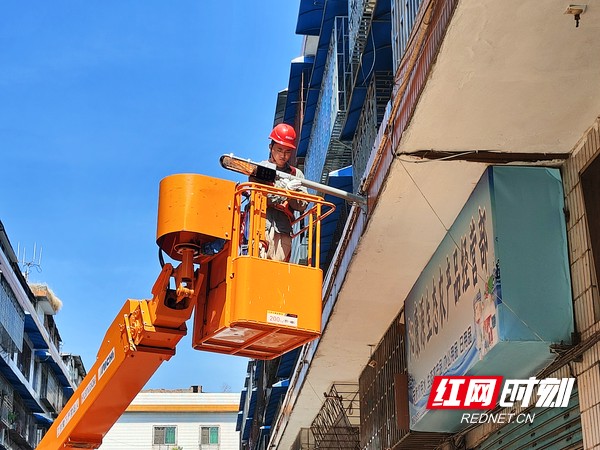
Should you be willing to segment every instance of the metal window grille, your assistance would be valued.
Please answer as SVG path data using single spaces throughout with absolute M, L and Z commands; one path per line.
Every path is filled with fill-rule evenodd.
M 30 347 L 26 341 L 23 341 L 22 347 L 22 351 L 18 352 L 17 359 L 17 365 L 19 369 L 26 379 L 30 380 L 31 365 L 32 355 L 32 351 Z
M 63 406 L 63 399 L 62 388 L 61 388 L 57 378 L 47 365 L 42 368 L 40 392 L 40 398 L 45 405 L 57 412 L 61 410 Z
M 422 0 L 392 0 L 392 48 L 394 69 L 397 69 L 406 49 L 414 24 L 421 1 Z
M 362 53 L 366 44 L 366 40 L 371 24 L 373 12 L 376 4 L 376 0 L 351 0 L 349 3 L 349 21 L 348 26 L 349 30 L 348 35 L 351 61 L 358 63 Z
M 397 390 L 398 375 L 406 374 L 405 343 L 405 337 L 404 326 L 398 316 L 386 332 L 380 343 L 373 353 L 368 364 L 363 371 L 359 379 L 361 430 L 361 450 L 371 450 L 393 448 L 409 430 L 401 430 L 398 424 Z
M 377 137 L 378 129 L 383 120 L 386 107 L 391 95 L 392 83 L 392 75 L 388 72 L 377 72 L 373 77 L 369 85 L 361 113 L 352 145 L 353 182 L 354 190 L 358 191 Z
M 36 432 L 36 424 L 31 412 L 24 404 L 19 395 L 15 393 L 14 396 L 12 410 L 9 414 L 9 434 L 20 444 L 16 446 L 10 446 L 7 448 L 13 448 L 17 449 L 26 448 L 32 448 L 35 446 Z
M 0 375 L 0 419 L 5 425 L 9 425 L 9 413 L 12 412 L 13 404 L 14 390 L 12 386 L 5 378 Z
M 305 174 L 307 178 L 325 183 L 329 172 L 350 165 L 350 153 L 348 147 L 339 141 L 340 132 L 347 105 L 347 95 L 345 87 L 345 81 L 348 68 L 348 52 L 347 17 L 336 17 L 323 76 L 317 110 L 315 114 L 314 123 L 309 141 L 307 155 L 305 161 Z
M 14 293 L 7 282 L 1 274 L 0 276 L 0 334 L 2 350 L 8 354 L 12 354 L 17 348 L 20 352 L 22 349 L 24 322 L 25 314 L 19 305 Z

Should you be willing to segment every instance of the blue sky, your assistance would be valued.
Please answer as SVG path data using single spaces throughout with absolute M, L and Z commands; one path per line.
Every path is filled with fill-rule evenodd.
M 287 87 L 291 60 L 300 55 L 302 38 L 294 34 L 299 4 L 298 0 L 196 0 L 22 1 L 11 0 L 0 2 L 0 217 L 16 252 L 18 245 L 31 257 L 34 245 L 42 251 L 41 272 L 32 269 L 29 280 L 47 283 L 65 304 L 55 318 L 63 341 L 62 351 L 81 355 L 87 369 L 91 367 L 107 327 L 127 298 L 147 298 L 160 269 L 155 241 L 158 186 L 161 179 L 173 173 L 198 173 L 237 181 L 236 174 L 221 169 L 218 156 L 226 152 L 261 161 L 267 154 L 267 137 L 272 125 L 277 92 Z M 188 335 L 178 346 L 176 355 L 159 369 L 146 388 L 184 388 L 201 384 L 205 391 L 241 390 L 248 359 L 195 351 L 190 347 L 191 322 Z

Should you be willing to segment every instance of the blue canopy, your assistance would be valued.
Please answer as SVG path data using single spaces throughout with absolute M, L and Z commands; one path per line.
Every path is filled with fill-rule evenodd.
M 285 396 L 289 386 L 289 380 L 286 379 L 277 383 L 273 384 L 271 390 L 269 398 L 266 407 L 264 425 L 271 425 L 273 419 L 279 408 L 280 403 L 283 396 Z
M 29 338 L 35 349 L 43 349 L 45 350 L 49 348 L 48 344 L 40 330 L 37 325 L 31 314 L 26 312 L 25 314 L 24 329 L 25 332 Z
M 278 367 L 276 377 L 280 379 L 283 378 L 290 378 L 293 369 L 296 363 L 297 358 L 300 352 L 300 348 L 297 348 L 282 355 L 280 358 Z

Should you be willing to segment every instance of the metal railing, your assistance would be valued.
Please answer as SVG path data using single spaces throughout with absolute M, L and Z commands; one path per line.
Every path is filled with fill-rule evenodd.
M 407 48 L 412 31 L 415 24 L 415 20 L 422 0 L 392 0 L 392 51 L 394 64 L 394 68 L 397 69 Z
M 349 391 L 351 399 L 348 398 L 348 392 L 342 393 L 334 385 L 326 395 L 325 400 L 321 409 L 311 424 L 311 431 L 315 438 L 317 448 L 322 449 L 359 449 L 359 426 L 351 420 L 353 415 L 358 415 L 359 406 L 358 399 L 358 386 L 353 384 L 353 389 Z
M 376 4 L 376 0 L 351 0 L 349 7 L 349 38 L 350 58 L 352 62 L 357 64 L 359 62 L 365 47 L 371 24 L 373 12 Z
M 285 209 L 285 202 L 292 200 L 306 202 L 307 208 L 289 219 L 293 230 L 292 241 L 299 239 L 306 233 L 306 265 L 319 268 L 320 259 L 320 243 L 321 221 L 335 210 L 335 206 L 320 197 L 298 191 L 289 191 L 265 184 L 248 182 L 239 184 L 235 192 L 234 209 L 234 218 L 232 242 L 232 249 L 237 249 L 237 254 L 241 256 L 261 257 L 261 244 L 265 242 L 267 208 L 275 208 L 274 199 L 282 200 L 281 209 Z

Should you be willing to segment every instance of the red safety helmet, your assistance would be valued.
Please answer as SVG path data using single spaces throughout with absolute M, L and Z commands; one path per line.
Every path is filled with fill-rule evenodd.
M 272 131 L 269 136 L 270 139 L 283 146 L 292 149 L 296 149 L 295 141 L 296 139 L 296 133 L 293 127 L 283 123 L 279 123 L 281 124 L 276 125 Z

